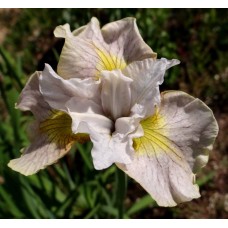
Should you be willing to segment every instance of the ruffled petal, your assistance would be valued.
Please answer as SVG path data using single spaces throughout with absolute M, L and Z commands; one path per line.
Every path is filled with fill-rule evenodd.
M 46 118 L 49 114 L 49 112 L 51 109 L 49 105 L 44 99 L 39 89 L 39 80 L 41 73 L 42 72 L 35 72 L 30 78 L 26 84 L 20 95 L 19 99 L 15 107 L 23 111 L 30 111 L 33 113 L 37 120 L 42 120 Z
M 114 163 L 118 162 L 122 164 L 127 164 L 131 162 L 131 156 L 133 153 L 133 149 L 132 145 L 130 146 L 127 140 L 123 141 L 120 137 L 117 136 L 113 137 L 112 135 L 113 123 L 107 118 L 102 115 L 94 114 L 87 114 L 83 113 L 81 116 L 77 113 L 69 113 L 72 117 L 73 121 L 72 127 L 74 132 L 74 127 L 78 131 L 88 133 L 91 140 L 93 144 L 93 147 L 91 153 L 94 166 L 95 169 L 100 170 L 107 168 Z
M 74 36 L 70 31 L 69 26 L 63 25 L 65 26 L 59 26 L 55 29 L 54 34 L 58 37 L 65 38 L 65 43 L 63 47 L 57 69 L 58 74 L 62 77 L 66 79 L 73 78 L 83 78 L 90 77 L 95 78 L 99 76 L 99 69 L 102 65 L 102 61 L 96 51 L 100 49 L 102 45 L 102 36 L 100 30 L 99 23 L 96 18 L 92 18 L 90 23 L 78 35 Z
M 134 153 L 133 142 L 132 138 L 139 137 L 143 136 L 143 131 L 141 127 L 138 123 L 133 121 L 129 116 L 125 118 L 121 118 L 116 121 L 115 126 L 115 132 L 101 133 L 98 128 L 94 128 L 93 126 L 88 123 L 84 122 L 83 124 L 85 128 L 87 127 L 90 138 L 93 144 L 92 153 L 93 162 L 95 169 L 99 170 L 107 168 L 114 163 L 126 164 L 130 164 L 132 161 Z
M 74 78 L 66 80 L 56 74 L 49 64 L 45 64 L 45 68 L 40 77 L 39 84 L 40 82 L 40 90 L 46 102 L 54 109 L 66 111 L 65 103 L 73 97 L 77 97 L 82 99 L 84 98 L 91 99 L 99 103 L 100 101 L 100 81 L 96 81 L 90 78 L 84 79 Z
M 193 184 L 194 177 L 187 168 L 185 163 L 183 163 L 183 167 L 177 163 L 173 158 L 168 155 L 170 151 L 164 150 L 161 148 L 155 147 L 156 151 L 153 155 L 147 152 L 147 150 L 153 151 L 153 144 L 148 143 L 148 146 L 145 146 L 145 154 L 141 155 L 136 155 L 133 160 L 131 164 L 127 165 L 117 164 L 120 169 L 121 169 L 138 182 L 152 197 L 156 201 L 159 206 L 175 206 L 179 203 L 192 200 L 194 198 L 200 197 L 199 191 L 197 185 Z M 185 171 L 184 166 L 186 169 Z
M 195 179 L 194 173 L 203 163 L 201 158 L 205 156 L 205 152 L 211 148 L 218 131 L 217 124 L 211 111 L 203 102 L 188 95 L 182 92 L 167 92 L 162 95 L 161 104 L 156 111 L 154 115 L 142 121 L 141 124 L 144 131 L 144 136 L 134 139 L 134 145 L 135 151 L 134 161 L 128 165 L 117 165 L 122 169 L 130 176 L 138 182 L 147 190 L 160 206 L 174 206 L 179 203 L 187 201 L 200 197 L 198 186 L 194 183 Z
M 69 100 L 66 104 L 66 105 L 68 112 L 72 119 L 72 130 L 75 134 L 78 133 L 90 133 L 90 131 L 88 127 L 83 123 L 86 123 L 92 128 L 96 129 L 96 131 L 102 134 L 110 134 L 110 133 L 113 128 L 113 121 L 106 117 L 103 112 L 102 107 L 93 101 L 92 100 L 77 98 L 78 97 L 73 97 L 73 98 Z
M 160 103 L 160 96 L 159 87 L 163 82 L 165 71 L 169 68 L 180 63 L 180 61 L 175 59 L 169 60 L 163 58 L 158 60 L 148 59 L 141 61 L 134 62 L 126 67 L 123 71 L 123 74 L 127 76 L 133 80 L 133 82 L 131 85 L 131 94 L 132 98 L 131 99 L 132 115 L 136 114 L 140 116 L 145 117 L 152 115 L 154 112 L 154 107 Z
M 119 57 L 120 55 L 119 60 L 122 55 L 126 63 L 130 63 L 134 61 L 137 61 L 142 60 L 148 58 L 156 58 L 157 54 L 154 52 L 152 50 L 143 40 L 139 32 L 138 28 L 136 24 L 136 19 L 131 17 L 128 17 L 117 21 L 106 24 L 101 30 L 103 36 L 106 43 L 110 45 L 110 50 L 115 56 Z
M 171 140 L 176 143 L 183 153 L 190 166 L 194 173 L 207 164 L 208 160 L 209 151 L 213 149 L 213 144 L 218 133 L 218 125 L 213 113 L 209 107 L 204 103 L 200 100 L 180 91 L 167 91 L 162 94 L 162 102 L 160 110 L 161 115 L 166 119 L 166 125 L 162 126 L 163 135 Z
M 88 135 L 84 134 L 73 134 L 71 130 L 71 119 L 66 113 L 59 111 L 52 111 L 50 117 L 37 124 L 37 128 L 32 130 L 34 135 L 35 133 L 35 137 L 31 145 L 22 152 L 23 153 L 21 157 L 16 159 L 11 160 L 8 165 L 12 169 L 21 173 L 25 175 L 31 175 L 35 173 L 49 165 L 55 163 L 58 159 L 62 157 L 68 152 L 73 142 L 77 141 L 82 143 L 89 140 Z
M 60 76 L 67 79 L 76 77 L 83 78 L 91 77 L 96 79 L 100 77 L 100 72 L 104 70 L 111 71 L 117 69 L 123 69 L 131 62 L 148 58 L 155 58 L 156 55 L 142 39 L 139 33 L 134 18 L 128 18 L 115 22 L 111 23 L 100 29 L 99 22 L 96 18 L 92 18 L 90 23 L 86 26 L 74 32 L 74 34 L 70 33 L 69 25 L 58 26 L 54 33 L 58 37 L 65 38 L 65 43 L 63 47 L 59 62 L 57 71 Z
M 132 79 L 129 78 L 123 75 L 120 70 L 110 71 L 103 71 L 102 74 L 102 79 L 101 100 L 103 109 L 106 115 L 107 116 L 111 119 L 115 120 L 119 118 L 120 117 L 129 116 L 130 112 L 131 99 L 131 95 L 130 84 L 132 83 Z
M 132 149 L 129 144 L 128 140 L 123 141 L 118 137 L 111 136 L 111 132 L 110 134 L 100 134 L 94 129 L 90 128 L 90 138 L 93 144 L 93 147 L 91 152 L 95 169 L 99 170 L 107 168 L 112 165 L 112 164 L 117 162 L 123 164 L 127 164 L 131 162 L 131 158 L 133 153 Z

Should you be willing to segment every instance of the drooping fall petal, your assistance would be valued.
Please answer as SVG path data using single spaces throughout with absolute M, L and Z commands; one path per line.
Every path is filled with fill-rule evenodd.
M 144 131 L 144 136 L 134 139 L 134 143 L 135 153 L 133 163 L 124 166 L 120 164 L 118 166 L 134 179 L 141 184 L 143 188 L 147 190 L 160 206 L 174 206 L 179 203 L 191 200 L 200 196 L 198 187 L 195 183 L 194 174 L 198 167 L 203 165 L 206 161 L 205 157 L 208 151 L 211 147 L 218 132 L 218 127 L 215 119 L 211 111 L 203 102 L 188 95 L 182 92 L 168 92 L 163 93 L 161 102 L 153 116 L 149 117 L 141 122 L 142 127 Z
M 159 87 L 163 82 L 165 73 L 167 69 L 180 63 L 180 61 L 175 59 L 169 60 L 163 58 L 158 60 L 150 59 L 146 59 L 142 61 L 138 61 L 134 62 L 129 65 L 121 72 L 125 75 L 132 79 L 133 81 L 131 84 L 131 99 L 132 115 L 136 114 L 141 116 L 146 117 L 152 114 L 154 111 L 154 106 L 160 103 L 160 94 Z
M 8 166 L 14 170 L 19 172 L 25 175 L 31 175 L 35 173 L 41 169 L 43 169 L 47 166 L 52 164 L 67 153 L 71 147 L 72 143 L 76 141 L 82 142 L 90 140 L 87 134 L 74 134 L 71 129 L 72 121 L 70 116 L 64 112 L 54 110 L 45 100 L 42 94 L 39 89 L 39 83 L 41 75 L 41 72 L 37 72 L 32 75 L 30 79 L 27 83 L 21 94 L 18 102 L 16 107 L 24 111 L 30 111 L 35 115 L 36 120 L 32 126 L 32 130 L 30 130 L 32 141 L 31 145 L 23 150 L 20 158 L 14 159 L 9 162 Z

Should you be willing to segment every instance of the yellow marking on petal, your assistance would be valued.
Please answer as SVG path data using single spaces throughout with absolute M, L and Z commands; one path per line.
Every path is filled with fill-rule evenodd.
M 178 146 L 166 136 L 167 134 L 165 127 L 167 124 L 165 117 L 160 114 L 158 109 L 156 109 L 155 114 L 152 116 L 144 120 L 140 123 L 144 131 L 144 136 L 137 138 L 133 139 L 133 146 L 135 150 L 137 155 L 145 155 L 152 156 L 154 155 L 159 156 L 160 154 L 164 154 L 168 155 L 171 159 L 178 163 L 182 165 L 181 162 L 183 158 L 183 156 Z
M 71 129 L 72 121 L 71 117 L 67 114 L 64 112 L 60 111 L 52 110 L 50 115 L 47 119 L 40 123 L 40 132 L 46 134 L 50 142 L 54 142 L 61 148 L 68 148 L 76 141 L 80 143 L 83 143 L 89 140 L 89 138 L 88 134 L 78 133 L 79 134 L 74 134 Z
M 123 58 L 120 58 L 114 55 L 100 49 L 96 47 L 95 46 L 95 50 L 100 60 L 97 65 L 96 67 L 98 71 L 97 75 L 99 78 L 100 72 L 100 71 L 105 70 L 111 71 L 116 69 L 120 69 L 120 70 L 124 69 L 127 65 L 127 64 Z

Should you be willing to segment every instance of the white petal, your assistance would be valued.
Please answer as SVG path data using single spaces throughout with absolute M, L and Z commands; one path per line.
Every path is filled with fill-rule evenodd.
M 74 36 L 78 36 L 81 38 L 88 38 L 86 39 L 92 38 L 91 36 L 93 35 L 91 31 L 101 28 L 99 26 L 99 21 L 94 17 L 93 17 L 88 25 L 83 26 L 75 30 L 71 33 L 70 27 L 69 24 L 68 24 L 57 26 L 54 32 L 54 34 L 56 37 L 63 38 L 71 38 Z
M 39 90 L 39 78 L 41 74 L 41 72 L 35 72 L 30 78 L 26 84 L 20 95 L 19 100 L 16 105 L 16 108 L 18 108 L 23 111 L 27 111 L 30 110 L 35 116 L 37 120 L 42 120 L 46 118 L 49 114 L 50 109 L 51 109 L 47 102 L 44 99 L 42 95 Z
M 34 174 L 40 170 L 45 168 L 49 165 L 55 163 L 58 159 L 62 157 L 68 152 L 69 148 L 67 150 L 62 148 L 58 148 L 57 144 L 55 143 L 50 143 L 44 135 L 40 135 L 23 153 L 21 157 L 16 159 L 11 160 L 8 165 L 10 168 L 24 175 L 30 175 Z
M 143 130 L 140 124 L 139 123 L 141 119 L 142 118 L 132 117 L 124 117 L 117 119 L 115 123 L 115 131 L 113 134 L 113 135 L 117 135 L 121 138 L 123 139 L 127 136 L 131 138 L 137 138 L 143 136 L 144 134 Z
M 57 26 L 55 30 L 54 29 L 54 33 L 55 37 L 65 38 L 69 37 L 73 37 L 73 34 L 71 33 L 70 26 L 69 24 L 67 24 L 63 25 Z
M 82 31 L 76 32 L 77 37 L 72 34 L 67 36 L 64 34 L 69 34 L 68 28 L 61 26 L 57 31 L 57 35 L 61 34 L 61 37 L 65 38 L 65 43 L 62 50 L 57 70 L 58 74 L 62 77 L 67 79 L 72 78 L 86 78 L 88 77 L 97 78 L 99 75 L 102 62 L 99 55 L 98 56 L 97 50 L 102 51 L 107 48 L 103 41 L 99 25 L 99 23 L 96 18 L 92 18 L 91 21 Z M 63 32 L 59 33 L 60 28 L 62 29 L 66 29 L 65 33 Z
M 73 97 L 85 98 L 92 99 L 99 102 L 100 90 L 99 92 L 100 83 L 99 81 L 95 81 L 90 78 L 84 79 L 85 80 L 74 78 L 67 80 L 64 79 L 57 75 L 51 67 L 47 64 L 45 64 L 45 68 L 41 75 L 40 80 L 40 90 L 44 98 L 53 109 L 56 109 L 65 111 L 66 109 L 65 105 L 67 101 L 68 101 Z
M 212 146 L 216 137 L 218 133 L 218 126 L 213 114 L 211 110 L 201 101 L 183 92 L 180 91 L 164 92 L 162 96 L 163 97 L 161 105 L 160 111 L 166 120 L 167 124 L 163 127 L 164 131 L 164 135 L 176 143 L 183 152 L 184 155 L 194 173 L 200 168 L 206 164 L 208 160 L 209 151 L 212 150 Z
M 145 117 L 154 114 L 154 107 L 160 103 L 160 96 L 159 87 L 163 82 L 165 71 L 172 66 L 179 64 L 179 60 L 167 60 L 163 58 L 159 60 L 147 59 L 142 61 L 134 62 L 126 67 L 123 71 L 123 74 L 133 79 L 133 83 L 131 85 L 132 101 L 131 99 L 132 115 L 136 114 L 140 116 L 144 116 Z
M 125 118 L 120 118 L 116 120 L 115 127 L 115 132 L 108 134 L 102 134 L 98 133 L 97 129 L 90 127 L 90 137 L 93 144 L 92 154 L 94 166 L 98 170 L 107 168 L 114 163 L 126 164 L 130 164 L 132 161 L 134 153 L 133 143 L 132 139 L 143 136 L 143 131 L 137 120 L 130 117 L 123 117 Z
M 93 147 L 91 152 L 92 154 L 93 162 L 95 169 L 99 170 L 107 168 L 112 165 L 112 164 L 117 162 L 123 164 L 127 164 L 131 162 L 131 157 L 133 153 L 132 148 L 129 144 L 130 142 L 126 140 L 126 141 L 121 140 L 119 137 L 114 137 L 110 135 L 112 134 L 101 134 L 97 133 L 94 129 L 90 128 L 90 138 L 93 143 Z
M 65 38 L 65 43 L 61 53 L 57 71 L 60 76 L 67 79 L 76 77 L 83 78 L 91 77 L 94 78 L 99 78 L 101 70 L 107 70 L 111 71 L 117 69 L 124 69 L 128 63 L 147 58 L 156 58 L 156 54 L 150 48 L 142 39 L 138 31 L 135 20 L 132 18 L 128 18 L 115 22 L 109 24 L 100 29 L 99 23 L 96 18 L 92 18 L 90 23 L 82 28 L 80 28 L 71 34 L 70 35 L 69 26 L 61 26 L 56 28 L 55 34 L 59 37 Z
M 133 126 L 126 126 L 133 123 L 129 119 L 125 118 L 120 118 L 117 122 L 115 126 L 115 131 L 112 135 L 112 132 L 108 133 L 102 133 L 97 129 L 85 122 L 83 124 L 85 128 L 87 127 L 90 138 L 93 143 L 92 154 L 93 162 L 95 169 L 99 170 L 107 168 L 114 163 L 127 164 L 131 164 L 134 152 L 132 138 L 141 136 L 144 134 L 141 128 L 137 123 Z M 124 123 L 125 126 L 122 126 L 121 123 Z
M 97 130 L 97 132 L 105 134 L 110 134 L 111 131 L 113 127 L 113 123 L 111 120 L 104 116 L 103 111 L 100 105 L 91 100 L 78 98 L 75 97 L 73 98 L 67 102 L 66 106 L 68 110 L 68 112 L 72 119 L 72 131 L 75 133 L 89 133 L 90 131 L 87 126 L 83 124 L 87 122 L 89 126 Z
M 163 93 L 161 103 L 154 115 L 142 121 L 141 124 L 144 131 L 144 136 L 139 138 L 134 138 L 134 145 L 135 151 L 134 161 L 130 164 L 123 166 L 118 166 L 143 186 L 147 190 L 160 206 L 174 206 L 179 203 L 192 200 L 191 199 L 200 197 L 198 187 L 195 183 L 194 173 L 206 162 L 205 156 L 211 148 L 218 131 L 218 126 L 211 111 L 203 102 L 188 95 L 184 92 L 169 92 Z
M 118 166 L 141 185 L 154 199 L 160 206 L 174 206 L 181 202 L 188 201 L 194 198 L 198 198 L 199 196 L 198 186 L 194 184 L 194 176 L 180 149 L 171 141 L 156 131 L 156 120 L 160 118 L 159 116 L 154 116 L 151 120 L 147 120 L 142 125 L 144 132 L 144 136 L 134 139 L 134 147 L 136 151 L 134 155 L 134 159 L 132 163 L 124 166 L 118 163 Z M 152 128 L 155 124 L 155 130 Z
M 142 60 L 148 58 L 156 58 L 157 54 L 153 52 L 151 48 L 144 42 L 138 30 L 136 23 L 136 19 L 131 17 L 116 21 L 107 24 L 101 29 L 105 42 L 110 45 L 110 51 L 116 55 L 117 56 L 118 56 L 122 55 L 127 63 L 132 63 L 130 62 Z
M 126 77 L 122 74 L 120 70 L 110 71 L 103 71 L 102 74 L 102 85 L 101 96 L 102 106 L 104 111 L 106 115 L 107 116 L 114 120 L 115 120 L 120 117 L 129 116 L 130 112 L 131 104 L 131 96 L 130 85 L 132 82 L 131 78 Z
M 25 175 L 31 175 L 37 172 L 41 169 L 43 169 L 47 166 L 52 164 L 67 153 L 71 147 L 72 144 L 76 141 L 81 143 L 85 142 L 89 140 L 88 134 L 73 134 L 71 128 L 72 122 L 71 117 L 67 114 L 63 112 L 59 111 L 51 111 L 49 117 L 41 122 L 36 122 L 32 127 L 33 133 L 34 137 L 30 146 L 24 150 L 22 156 L 19 158 L 11 160 L 8 166 L 14 170 L 19 172 Z
M 194 198 L 200 197 L 198 186 L 193 184 L 194 177 L 189 171 L 186 166 L 186 170 L 176 162 L 173 158 L 168 156 L 169 151 L 161 150 L 156 150 L 154 154 L 136 155 L 132 163 L 124 166 L 120 164 L 117 164 L 119 168 L 120 168 L 139 183 L 153 198 L 157 202 L 159 206 L 176 206 L 178 203 L 191 200 Z M 153 150 L 153 145 L 148 146 L 147 150 L 151 146 L 150 150 Z

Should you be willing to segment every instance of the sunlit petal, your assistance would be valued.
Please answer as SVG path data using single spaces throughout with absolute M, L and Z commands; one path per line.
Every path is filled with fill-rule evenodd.
M 82 142 L 88 141 L 89 139 L 88 135 L 84 134 L 74 134 L 71 130 L 71 126 L 72 122 L 70 117 L 66 113 L 58 111 L 52 111 L 47 119 L 36 125 L 37 129 L 33 129 L 34 139 L 31 145 L 22 152 L 22 156 L 20 158 L 14 159 L 9 162 L 8 166 L 14 170 L 19 172 L 25 175 L 31 175 L 37 172 L 41 169 L 47 168 L 45 167 L 54 163 L 60 158 L 64 156 L 69 150 L 71 146 L 75 141 Z
M 120 117 L 129 116 L 130 112 L 131 99 L 131 95 L 130 84 L 132 83 L 132 79 L 129 78 L 123 75 L 120 70 L 110 71 L 103 71 L 102 74 L 102 83 L 101 96 L 102 106 L 106 116 L 107 116 L 114 120 L 118 119 Z
M 102 107 L 93 101 L 92 100 L 84 99 L 73 97 L 72 99 L 67 102 L 66 106 L 68 110 L 68 112 L 72 119 L 72 129 L 74 133 L 89 133 L 89 128 L 83 123 L 86 123 L 92 128 L 96 129 L 98 133 L 110 134 L 111 130 L 113 127 L 113 121 L 106 117 L 103 112 Z
M 153 116 L 152 116 L 140 122 L 144 131 L 144 136 L 134 139 L 134 145 L 135 151 L 134 161 L 130 164 L 123 166 L 119 164 L 119 167 L 143 186 L 157 202 L 161 206 L 174 206 L 179 203 L 191 200 L 200 196 L 198 187 L 195 183 L 194 173 L 200 167 L 206 163 L 205 157 L 208 151 L 212 148 L 212 144 L 218 132 L 217 124 L 211 111 L 203 102 L 188 95 L 182 92 L 167 92 L 162 95 L 161 105 L 157 109 Z
M 99 22 L 96 18 L 92 18 L 89 24 L 72 33 L 70 31 L 69 25 L 58 26 L 54 32 L 57 37 L 65 38 L 65 43 L 60 58 L 57 71 L 60 76 L 67 79 L 76 77 L 83 78 L 91 77 L 96 79 L 100 77 L 100 71 L 107 70 L 111 71 L 117 69 L 123 69 L 131 62 L 148 58 L 156 58 L 156 54 L 151 49 L 142 39 L 138 31 L 136 24 L 135 19 L 131 18 L 127 18 L 119 21 L 108 24 L 101 29 L 100 28 Z
M 136 114 L 142 116 L 146 117 L 154 113 L 154 107 L 160 103 L 160 96 L 159 85 L 163 84 L 164 75 L 167 69 L 175 65 L 179 64 L 179 61 L 174 59 L 170 60 L 163 58 L 158 60 L 150 59 L 146 59 L 142 61 L 136 61 L 129 65 L 123 70 L 123 74 L 129 77 L 134 81 L 131 84 L 131 99 L 132 115 Z
M 163 131 L 163 135 L 176 143 L 183 153 L 190 166 L 194 173 L 200 168 L 207 164 L 209 152 L 212 148 L 214 141 L 218 133 L 218 125 L 210 108 L 200 100 L 180 91 L 167 91 L 162 94 L 162 99 L 163 101 L 161 105 L 160 112 L 166 121 L 166 123 L 163 127 L 162 125 L 160 130 Z
M 35 72 L 30 78 L 26 84 L 20 95 L 19 99 L 15 107 L 23 111 L 31 111 L 35 116 L 37 120 L 41 120 L 45 119 L 48 115 L 51 109 L 47 102 L 44 99 L 39 89 L 39 80 L 41 73 L 42 72 Z
M 40 86 L 40 90 L 44 98 L 53 109 L 56 109 L 66 111 L 65 103 L 73 97 L 83 98 L 91 99 L 95 101 L 100 102 L 100 96 L 99 98 L 100 88 L 100 81 L 96 81 L 89 78 L 84 79 L 74 78 L 67 80 L 64 79 L 55 73 L 53 69 L 46 63 L 44 71 L 41 74 L 39 82 Z
M 103 36 L 106 43 L 110 45 L 110 49 L 112 53 L 116 56 L 123 56 L 125 61 L 125 62 L 130 63 L 134 61 L 137 61 L 142 60 L 148 58 L 156 58 L 157 54 L 154 52 L 152 50 L 143 40 L 140 34 L 136 24 L 136 19 L 132 17 L 128 17 L 117 21 L 106 24 L 101 30 Z

